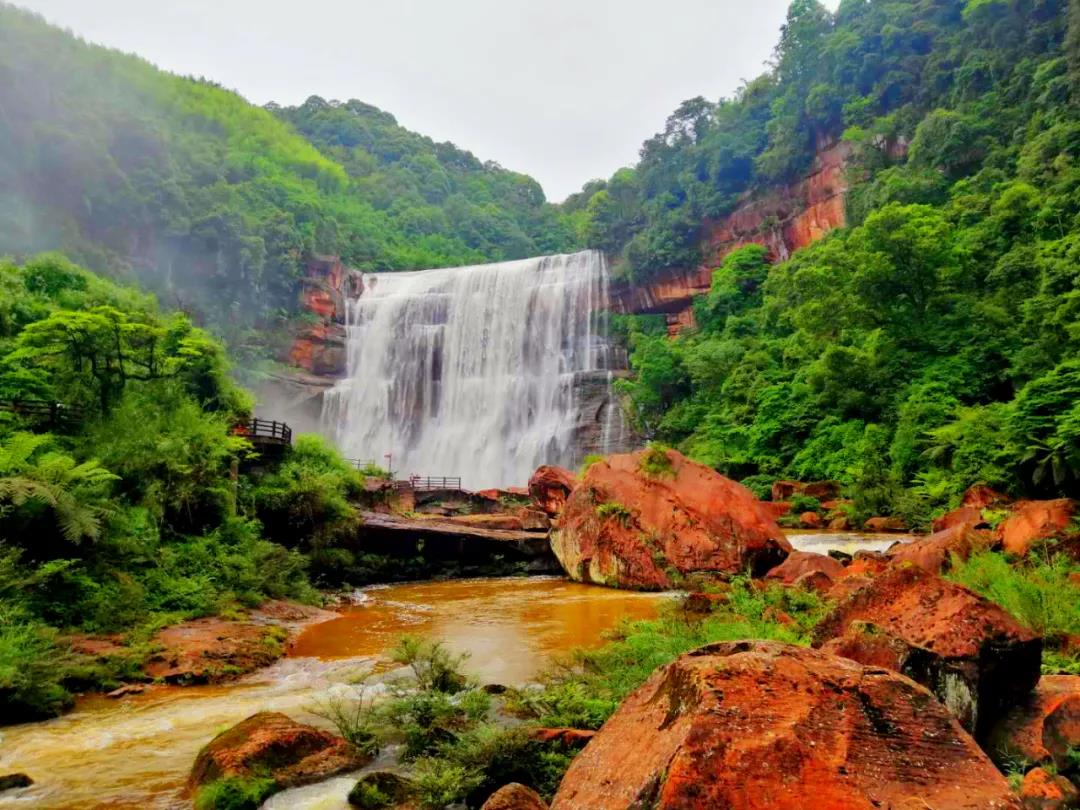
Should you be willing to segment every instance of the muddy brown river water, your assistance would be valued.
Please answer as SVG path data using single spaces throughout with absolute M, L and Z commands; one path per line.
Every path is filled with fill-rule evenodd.
M 0 795 L 0 810 L 19 808 L 50 810 L 91 810 L 95 808 L 186 808 L 180 791 L 198 750 L 218 732 L 259 710 L 281 711 L 311 722 L 309 710 L 326 697 L 353 688 L 348 685 L 361 672 L 387 667 L 386 652 L 402 633 L 421 633 L 444 641 L 453 650 L 471 654 L 466 668 L 484 683 L 523 684 L 534 678 L 553 657 L 582 646 L 595 646 L 621 618 L 652 618 L 665 595 L 620 592 L 551 578 L 465 580 L 373 587 L 357 593 L 358 603 L 337 618 L 306 628 L 285 660 L 230 685 L 156 689 L 117 702 L 98 696 L 81 699 L 73 712 L 52 721 L 0 728 L 0 773 L 25 772 L 37 781 L 33 788 Z M 324 791 L 327 798 L 297 796 L 287 801 L 294 806 L 331 807 L 340 803 Z

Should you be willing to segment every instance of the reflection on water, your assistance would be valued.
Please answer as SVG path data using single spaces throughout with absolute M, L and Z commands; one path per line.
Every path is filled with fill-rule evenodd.
M 913 540 L 913 536 L 902 534 L 891 534 L 819 532 L 814 533 L 800 532 L 787 533 L 787 539 L 795 550 L 825 554 L 833 550 L 853 554 L 857 551 L 883 552 L 896 543 L 905 543 Z
M 323 697 L 351 689 L 346 684 L 356 673 L 385 663 L 385 652 L 404 631 L 428 634 L 445 641 L 452 650 L 471 653 L 468 669 L 484 682 L 521 683 L 534 677 L 552 655 L 596 643 L 621 617 L 644 618 L 653 615 L 661 596 L 620 592 L 570 583 L 556 578 L 455 581 L 373 588 L 362 592 L 360 602 L 335 620 L 307 628 L 287 658 L 234 684 L 184 688 L 157 688 L 119 702 L 97 697 L 81 700 L 74 711 L 53 721 L 0 728 L 0 773 L 25 772 L 38 782 L 33 788 L 0 795 L 0 810 L 15 808 L 86 810 L 93 808 L 176 808 L 190 806 L 179 794 L 198 749 L 220 731 L 259 710 L 285 711 L 311 723 L 314 719 L 305 711 Z

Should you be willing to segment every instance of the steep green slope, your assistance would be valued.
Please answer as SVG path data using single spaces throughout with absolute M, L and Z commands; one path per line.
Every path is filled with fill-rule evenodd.
M 299 107 L 268 107 L 280 118 L 288 122 L 323 153 L 344 167 L 352 179 L 352 192 L 392 217 L 408 240 L 444 247 L 448 255 L 462 255 L 463 246 L 484 259 L 522 258 L 565 250 L 574 245 L 574 237 L 556 206 L 545 204 L 543 190 L 533 178 L 504 169 L 495 163 L 483 163 L 471 153 L 401 128 L 392 115 L 355 99 L 342 104 L 312 97 Z
M 926 115 L 939 107 L 961 110 L 970 118 L 940 126 L 950 129 L 953 169 L 966 171 L 982 163 L 988 143 L 1004 144 L 1028 120 L 1027 97 L 1041 65 L 1054 56 L 1064 33 L 1065 0 L 844 0 L 833 15 L 816 0 L 794 0 L 769 72 L 747 83 L 735 97 L 714 103 L 700 97 L 686 101 L 669 117 L 663 130 L 644 143 L 637 167 L 617 173 L 610 181 L 592 184 L 568 202 L 571 208 L 587 211 L 584 226 L 589 244 L 618 255 L 621 271 L 639 280 L 670 266 L 690 266 L 699 259 L 698 240 L 701 222 L 730 212 L 745 192 L 795 180 L 810 164 L 818 145 L 845 136 L 867 146 L 869 169 L 883 168 L 898 145 L 910 142 Z
M 380 171 L 365 170 L 359 150 L 332 150 L 349 168 L 324 155 L 274 115 L 209 82 L 166 74 L 141 59 L 87 44 L 25 12 L 0 3 L 0 253 L 19 254 L 58 248 L 94 269 L 134 276 L 161 294 L 166 305 L 197 309 L 219 326 L 257 321 L 295 302 L 295 283 L 306 254 L 337 253 L 354 265 L 372 269 L 412 269 L 514 257 L 573 245 L 537 185 L 526 178 L 480 162 L 449 145 L 435 145 L 394 125 L 385 113 L 367 115 L 365 148 Z M 324 135 L 325 129 L 311 104 L 281 114 Z M 440 161 L 445 180 L 437 190 L 437 175 Z
M 1056 2 L 929 0 L 842 3 L 836 18 L 801 0 L 794 5 L 774 76 L 755 84 L 771 97 L 764 124 L 735 126 L 732 137 L 764 132 L 743 164 L 750 177 L 771 176 L 782 144 L 796 144 L 781 162 L 785 173 L 801 166 L 813 137 L 845 125 L 855 149 L 848 202 L 850 226 L 772 268 L 758 246 L 742 248 L 715 271 L 711 293 L 697 302 L 698 331 L 674 341 L 640 331 L 632 337 L 637 379 L 628 384 L 642 428 L 729 473 L 765 482 L 779 476 L 840 479 L 856 497 L 859 515 L 898 510 L 919 523 L 978 481 L 1027 495 L 1080 494 L 1080 166 L 1079 14 Z M 704 113 L 701 137 L 690 128 L 667 140 L 665 165 L 735 166 L 716 138 L 727 110 L 747 110 L 754 96 L 750 91 L 739 100 Z M 724 192 L 715 175 L 695 175 L 686 196 Z M 636 182 L 655 182 L 657 140 L 648 146 Z M 638 213 L 650 224 L 629 242 L 650 251 L 645 233 L 658 226 L 645 205 Z M 829 118 L 809 116 L 827 98 Z M 776 115 L 799 109 L 795 120 Z

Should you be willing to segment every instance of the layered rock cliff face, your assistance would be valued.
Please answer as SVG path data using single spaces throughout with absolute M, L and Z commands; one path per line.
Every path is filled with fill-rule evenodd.
M 797 250 L 813 243 L 832 230 L 845 225 L 846 165 L 851 153 L 851 146 L 843 143 L 823 146 L 817 155 L 810 173 L 797 183 L 750 194 L 731 214 L 721 219 L 702 223 L 703 263 L 699 267 L 668 270 L 644 285 L 612 284 L 613 309 L 618 312 L 640 314 L 665 314 L 669 332 L 673 335 L 694 324 L 692 301 L 695 296 L 708 292 L 713 271 L 732 250 L 750 244 L 765 245 L 773 261 L 784 261 Z
M 346 300 L 363 292 L 363 274 L 346 267 L 338 257 L 316 256 L 309 260 L 302 286 L 302 306 L 308 317 L 299 325 L 285 356 L 280 359 L 291 367 L 290 372 L 273 375 L 259 390 L 260 400 L 271 404 L 274 412 L 291 424 L 295 431 L 314 432 L 319 428 L 323 394 L 346 374 Z

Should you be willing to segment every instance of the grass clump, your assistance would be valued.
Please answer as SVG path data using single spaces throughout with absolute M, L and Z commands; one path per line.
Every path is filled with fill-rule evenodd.
M 668 448 L 654 442 L 643 454 L 639 461 L 639 469 L 641 473 L 650 478 L 670 478 L 675 476 L 673 464 L 668 454 Z
M 606 502 L 596 506 L 595 510 L 598 517 L 603 521 L 613 519 L 621 525 L 625 527 L 629 525 L 633 517 L 633 513 L 629 508 L 618 502 Z
M 1072 575 L 1080 572 L 1080 565 L 1065 554 L 1055 553 L 1048 545 L 1043 556 L 1035 552 L 1021 561 L 1011 562 L 1002 554 L 990 551 L 973 554 L 966 562 L 955 558 L 947 578 L 976 592 L 997 604 L 1027 627 L 1044 637 L 1043 670 L 1048 673 L 1063 672 L 1080 674 L 1080 652 L 1070 648 L 1069 639 L 1080 634 L 1080 587 L 1072 580 Z
M 209 783 L 199 790 L 194 805 L 196 810 L 256 810 L 271 795 L 278 789 L 273 778 L 253 778 L 231 777 Z

